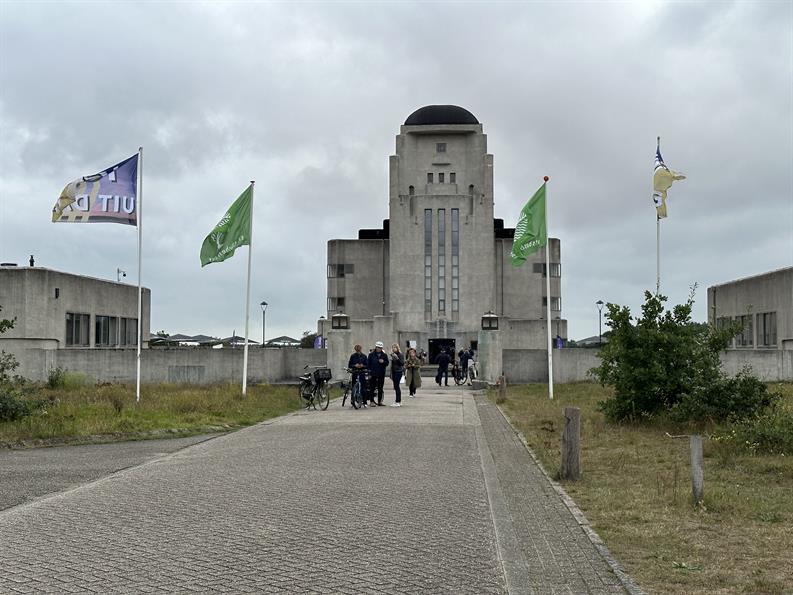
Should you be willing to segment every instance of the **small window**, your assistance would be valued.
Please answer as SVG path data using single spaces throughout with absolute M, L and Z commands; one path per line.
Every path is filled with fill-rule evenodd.
M 436 152 L 441 153 L 445 153 L 446 151 L 446 143 L 436 143 Z
M 409 195 L 412 196 L 414 195 L 415 189 L 414 191 L 414 186 L 410 185 L 412 186 L 409 186 Z
M 469 196 L 473 196 L 474 194 L 474 185 L 469 185 Z
M 135 318 L 120 318 L 119 321 L 120 326 L 119 331 L 119 343 L 122 345 L 137 345 L 137 326 L 138 320 Z
M 442 184 L 443 182 L 444 184 L 445 175 L 442 171 L 438 176 L 438 182 Z
M 433 173 L 431 172 L 430 171 L 427 175 L 427 182 L 428 184 L 432 184 L 433 182 Z
M 552 296 L 551 301 L 551 311 L 560 312 L 561 310 L 561 298 Z M 544 308 L 548 306 L 547 297 L 542 297 L 542 304 Z
M 449 183 L 453 183 L 452 184 L 456 183 L 456 173 L 454 172 L 450 172 L 449 177 Z
M 95 318 L 95 346 L 100 347 L 115 346 L 117 343 L 117 318 L 108 316 L 98 315 Z

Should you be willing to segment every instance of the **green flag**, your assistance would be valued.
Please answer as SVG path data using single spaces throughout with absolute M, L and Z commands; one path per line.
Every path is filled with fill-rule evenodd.
M 231 206 L 216 226 L 205 239 L 201 247 L 200 256 L 202 267 L 210 263 L 223 261 L 233 256 L 236 249 L 243 245 L 250 245 L 251 227 L 251 214 L 252 186 L 249 186 Z
M 545 193 L 546 186 L 544 183 L 522 209 L 519 221 L 516 226 L 511 256 L 511 262 L 514 267 L 520 266 L 528 256 L 547 244 L 546 214 Z

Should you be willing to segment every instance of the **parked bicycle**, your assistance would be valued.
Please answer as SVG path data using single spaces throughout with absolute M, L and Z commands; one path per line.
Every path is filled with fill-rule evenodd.
M 471 359 L 468 363 L 467 378 L 468 376 L 468 384 L 472 385 L 474 380 L 476 380 L 478 376 L 478 370 L 477 361 Z
M 455 361 L 452 366 L 451 374 L 456 385 L 460 385 L 464 384 L 466 380 L 466 376 L 463 374 L 462 367 Z
M 351 368 L 345 368 L 346 371 L 351 374 L 351 379 L 343 383 L 343 395 L 342 406 L 344 406 L 348 397 L 354 409 L 358 409 L 363 405 L 365 392 L 366 392 L 369 380 L 369 375 L 368 370 L 355 370 Z M 356 372 L 354 382 L 352 379 L 352 374 Z
M 300 383 L 298 388 L 300 398 L 306 409 L 313 407 L 316 411 L 318 404 L 321 410 L 327 410 L 330 401 L 328 387 L 328 381 L 332 378 L 331 370 L 324 366 L 313 366 L 305 365 L 304 370 L 314 369 L 303 375 L 299 376 Z

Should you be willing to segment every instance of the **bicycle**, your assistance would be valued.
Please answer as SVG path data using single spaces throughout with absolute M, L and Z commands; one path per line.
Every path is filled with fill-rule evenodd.
M 463 374 L 462 368 L 455 362 L 452 367 L 451 373 L 455 384 L 459 386 L 465 383 L 466 378 Z
M 470 360 L 468 364 L 467 376 L 468 378 L 468 384 L 472 385 L 474 380 L 476 380 L 478 376 L 478 371 L 477 362 L 474 360 Z
M 327 410 L 330 400 L 327 381 L 331 379 L 331 370 L 323 366 L 313 366 L 305 365 L 304 370 L 311 368 L 314 370 L 298 377 L 300 383 L 298 387 L 299 395 L 301 402 L 305 404 L 305 409 L 309 409 L 313 406 L 316 411 L 318 404 L 322 410 Z
M 364 395 L 368 381 L 368 370 L 362 369 L 357 370 L 350 368 L 344 369 L 351 374 L 357 372 L 355 381 L 344 382 L 344 390 L 342 404 L 344 406 L 348 397 L 350 397 L 350 402 L 354 409 L 359 409 L 363 404 Z M 362 384 L 361 380 L 362 375 L 364 380 Z

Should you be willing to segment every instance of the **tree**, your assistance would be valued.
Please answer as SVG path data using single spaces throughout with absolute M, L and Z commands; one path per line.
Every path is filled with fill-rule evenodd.
M 303 332 L 302 337 L 300 343 L 300 347 L 308 349 L 314 347 L 315 340 L 318 335 L 316 332 L 312 333 L 311 331 L 307 330 Z
M 730 419 L 744 418 L 762 410 L 774 400 L 775 396 L 768 393 L 766 386 L 744 369 L 736 378 L 727 378 L 721 369 L 719 354 L 726 349 L 730 339 L 741 330 L 740 325 L 730 325 L 724 328 L 692 322 L 691 315 L 695 286 L 686 302 L 666 311 L 664 307 L 667 297 L 646 292 L 641 317 L 633 324 L 629 307 L 607 304 L 607 324 L 611 329 L 609 340 L 600 351 L 601 364 L 591 371 L 602 385 L 614 387 L 613 397 L 600 403 L 600 407 L 609 419 L 616 421 L 649 417 L 664 412 L 679 420 Z

